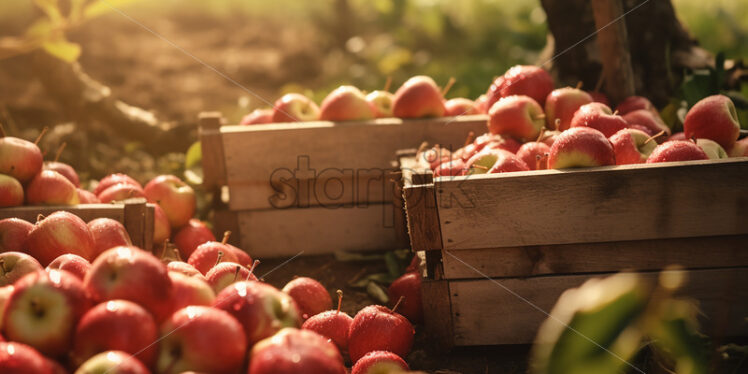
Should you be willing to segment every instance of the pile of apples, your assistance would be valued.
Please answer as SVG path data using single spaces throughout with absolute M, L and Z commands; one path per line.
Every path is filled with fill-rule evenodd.
M 748 156 L 748 139 L 739 140 L 740 126 L 734 105 L 728 97 L 721 95 L 710 96 L 700 101 L 689 110 L 684 121 L 684 132 L 672 134 L 651 102 L 647 98 L 636 96 L 630 97 L 618 104 L 614 112 L 608 105 L 608 99 L 600 93 L 590 93 L 574 87 L 554 88 L 552 78 L 545 70 L 533 66 L 515 66 L 493 82 L 487 93 L 477 100 L 475 107 L 480 112 L 487 108 L 487 133 L 466 141 L 466 146 L 454 151 L 438 147 L 420 150 L 419 161 L 428 165 L 436 176 L 447 176 L 614 165 L 714 159 Z M 419 105 L 432 108 L 440 105 L 443 99 L 422 100 Z M 431 91 L 439 91 L 434 85 Z
M 290 374 L 304 372 L 345 374 L 347 356 L 353 364 L 352 374 L 363 374 L 389 368 L 409 370 L 403 358 L 410 352 L 414 334 L 413 325 L 403 314 L 416 323 L 422 319 L 419 274 L 414 267 L 390 286 L 390 297 L 401 302 L 391 309 L 376 305 L 365 307 L 352 318 L 339 310 L 343 295 L 339 293 L 337 310 L 333 310 L 332 300 L 326 288 L 314 279 L 302 277 L 292 280 L 281 291 L 259 280 L 253 273 L 257 264 L 245 251 L 226 243 L 230 233 L 226 233 L 222 241 L 207 241 L 200 244 L 182 261 L 163 254 L 162 259 L 132 245 L 124 226 L 113 219 L 99 218 L 87 223 L 69 212 L 58 211 L 32 224 L 16 218 L 0 220 L 0 373 L 66 373 L 87 374 L 97 373 L 122 374 L 203 372 L 208 373 Z

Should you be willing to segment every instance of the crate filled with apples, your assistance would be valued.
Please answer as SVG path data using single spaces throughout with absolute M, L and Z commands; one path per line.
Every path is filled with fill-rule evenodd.
M 248 115 L 239 125 L 225 127 L 220 114 L 202 113 L 200 121 L 200 132 L 204 186 L 210 189 L 228 187 L 228 207 L 233 221 L 227 228 L 240 233 L 242 247 L 264 257 L 295 255 L 302 248 L 306 254 L 330 253 L 337 250 L 372 250 L 391 249 L 399 246 L 393 227 L 392 184 L 389 176 L 394 152 L 423 140 L 454 147 L 462 145 L 466 136 L 485 127 L 484 105 L 464 98 L 445 100 L 444 93 L 430 77 L 418 76 L 408 80 L 393 94 L 386 91 L 375 91 L 365 95 L 355 87 L 343 86 L 331 92 L 320 105 L 299 94 L 287 94 L 277 100 L 272 109 L 258 110 Z M 318 235 L 335 226 L 335 235 Z
M 734 288 L 748 281 L 748 252 L 744 251 L 748 233 L 748 186 L 745 182 L 748 171 L 748 139 L 739 140 L 740 128 L 731 99 L 718 95 L 703 99 L 685 114 L 684 132 L 672 134 L 648 99 L 636 96 L 619 103 L 615 111 L 578 88 L 554 88 L 550 75 L 537 67 L 514 67 L 496 80 L 487 93 L 489 109 L 484 133 L 457 150 L 442 146 L 423 147 L 410 155 L 398 155 L 401 169 L 403 198 L 412 250 L 426 252 L 428 278 L 423 284 L 423 302 L 427 312 L 426 323 L 446 346 L 530 343 L 545 316 L 537 310 L 548 310 L 563 291 L 593 277 L 625 270 L 641 271 L 651 277 L 670 264 L 684 267 L 690 279 L 683 293 L 700 301 L 707 330 L 712 336 L 748 334 L 740 320 L 748 313 L 748 292 Z

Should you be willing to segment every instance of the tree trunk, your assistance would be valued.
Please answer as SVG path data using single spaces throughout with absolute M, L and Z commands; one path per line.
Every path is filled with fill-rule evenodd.
M 679 86 L 684 68 L 702 68 L 713 64 L 713 57 L 706 51 L 698 47 L 697 41 L 693 39 L 677 18 L 671 0 L 626 0 L 622 0 L 625 17 L 618 22 L 626 22 L 636 93 L 649 98 L 658 106 L 664 105 Z M 560 83 L 573 86 L 581 80 L 589 91 L 595 87 L 602 73 L 600 54 L 594 35 L 596 31 L 591 2 L 596 0 L 540 0 L 546 12 L 550 31 L 553 37 L 553 43 L 549 43 L 546 60 L 553 59 L 545 68 L 550 68 Z

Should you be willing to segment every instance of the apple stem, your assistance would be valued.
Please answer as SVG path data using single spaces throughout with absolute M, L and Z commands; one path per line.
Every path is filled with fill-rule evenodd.
M 474 141 L 475 133 L 472 131 L 470 131 L 467 136 L 464 144 L 463 147 L 465 147 L 467 146 Z
M 6 137 L 6 133 L 4 128 L 1 122 L 0 123 L 0 138 L 2 138 Z
M 249 280 L 257 266 L 261 262 L 258 260 L 254 260 L 254 261 L 245 280 L 248 281 L 250 281 Z
M 236 282 L 237 279 L 241 269 L 241 266 L 239 265 L 237 265 L 235 269 L 235 274 L 232 282 Z
M 543 113 L 535 117 L 533 117 L 533 120 L 544 119 L 546 118 L 546 115 Z
M 37 221 L 37 223 L 44 219 L 45 218 L 43 214 L 38 214 L 37 217 L 36 223 Z
M 619 111 L 617 108 L 613 113 L 612 115 L 617 116 L 619 112 Z
M 584 82 L 582 81 L 578 81 L 578 82 L 575 88 L 577 89 L 581 89 L 583 86 Z
M 223 251 L 219 251 L 217 257 L 216 264 L 215 262 L 214 266 L 218 265 L 221 261 L 224 255 Z
M 173 248 L 173 251 L 178 261 L 182 261 L 180 253 L 178 249 L 179 248 Z M 168 242 L 168 238 L 166 242 L 167 244 Z
M 405 297 L 401 295 L 397 302 L 391 310 L 394 314 L 404 299 Z
M 41 132 L 36 139 L 34 143 L 36 146 L 40 142 L 43 136 L 45 135 L 49 128 L 45 126 L 42 130 Z
M 392 77 L 390 76 L 388 76 L 385 83 L 383 91 L 384 91 L 388 92 L 391 86 L 392 81 Z
M 336 312 L 336 314 L 339 314 L 341 309 L 342 302 L 343 296 L 343 291 L 339 289 L 336 292 L 338 296 L 338 304 Z
M 536 140 L 536 142 L 540 142 L 544 137 L 546 129 L 545 131 L 544 127 L 543 129 L 541 129 L 538 136 Z M 557 120 L 558 122 L 558 119 Z
M 231 234 L 232 234 L 231 231 L 227 231 L 229 230 L 225 231 L 222 239 L 221 244 L 226 245 L 228 241 Z
M 450 77 L 449 81 L 447 83 L 443 89 L 442 92 L 442 96 L 445 97 L 456 81 L 457 80 L 453 77 Z
M 485 166 L 481 165 L 472 165 L 472 167 L 473 167 L 484 170 L 488 170 L 489 168 Z
M 66 146 L 66 142 L 63 142 L 59 147 L 56 153 L 54 160 L 54 162 L 58 162 L 62 153 L 64 150 Z
M 645 144 L 647 144 L 658 137 L 666 133 L 665 132 L 664 130 L 663 130 L 658 133 L 654 135 L 653 135 L 647 139 L 646 140 L 644 143 Z M 695 143 L 695 140 L 694 141 Z
M 558 130 L 559 130 L 561 122 L 561 121 L 558 117 L 557 119 L 555 119 L 554 123 L 557 131 Z

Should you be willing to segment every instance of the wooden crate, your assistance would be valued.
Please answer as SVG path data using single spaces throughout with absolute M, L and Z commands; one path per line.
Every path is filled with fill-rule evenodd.
M 244 126 L 224 126 L 220 114 L 204 113 L 199 117 L 205 188 L 213 190 L 226 186 L 229 192 L 228 210 L 219 214 L 221 224 L 238 229 L 241 247 L 258 257 L 279 257 L 296 255 L 302 251 L 307 255 L 329 253 L 339 250 L 369 250 L 392 249 L 403 244 L 396 238 L 393 205 L 392 156 L 397 150 L 424 140 L 456 148 L 462 145 L 470 132 L 485 132 L 486 116 L 478 116 L 409 120 L 391 118 L 368 121 L 291 123 Z
M 109 204 L 87 204 L 68 206 L 25 206 L 0 209 L 0 219 L 11 218 L 19 218 L 34 223 L 40 215 L 47 216 L 57 211 L 66 211 L 74 214 L 87 222 L 97 218 L 111 218 L 123 224 L 131 239 L 133 245 L 149 251 L 153 249 L 154 219 L 154 205 L 147 203 L 145 199 L 139 198 L 134 198 L 122 202 Z
M 459 177 L 445 177 L 403 187 L 412 250 L 427 252 L 428 279 L 424 281 L 423 292 L 427 326 L 445 347 L 457 346 L 531 343 L 541 323 L 562 292 L 591 278 L 605 276 L 621 271 L 638 271 L 650 278 L 656 277 L 658 270 L 675 263 L 686 268 L 690 279 L 682 294 L 699 300 L 706 333 L 716 336 L 748 334 L 744 319 L 748 314 L 748 177 L 748 157 L 725 160 L 619 166 L 568 170 L 553 170 Z

